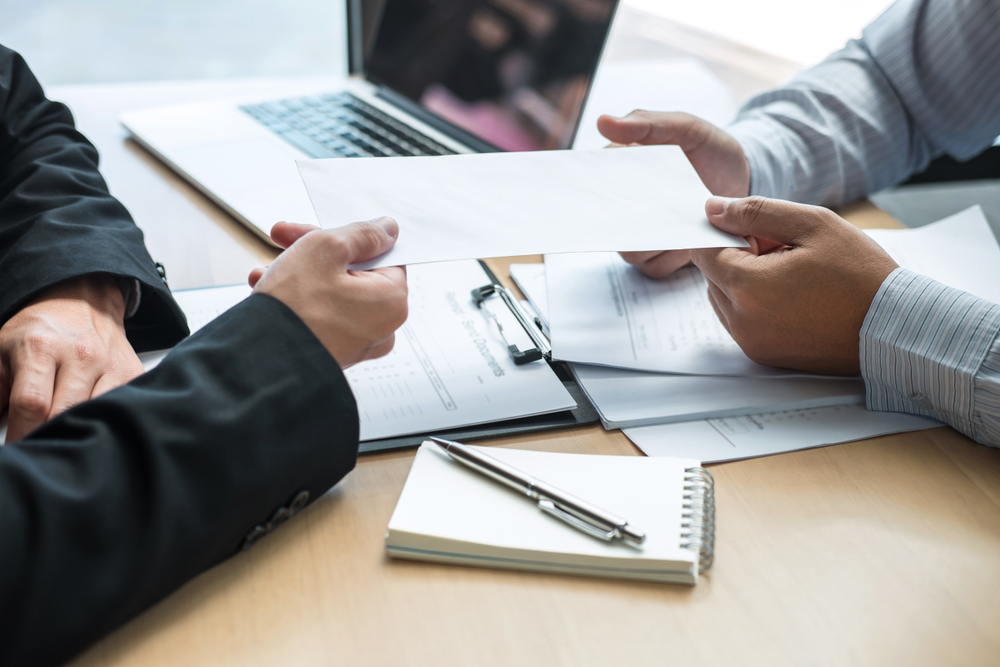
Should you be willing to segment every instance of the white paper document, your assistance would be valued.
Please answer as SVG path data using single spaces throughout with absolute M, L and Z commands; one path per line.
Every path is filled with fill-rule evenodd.
M 193 334 L 231 308 L 251 295 L 253 289 L 247 284 L 230 285 L 182 290 L 171 293 L 185 315 L 190 332 Z M 171 350 L 165 349 L 137 354 L 147 372 L 158 365 Z
M 914 229 L 896 230 L 873 229 L 865 231 L 902 267 L 932 278 L 944 284 L 996 303 L 1000 303 L 1000 247 L 981 208 L 977 205 L 935 223 Z
M 476 260 L 415 266 L 408 271 L 409 297 L 409 318 L 396 335 L 394 350 L 385 357 L 351 366 L 344 372 L 358 403 L 361 441 L 448 429 L 573 409 L 577 404 L 545 361 L 516 366 L 494 322 L 474 306 L 470 291 L 490 281 Z M 193 333 L 251 294 L 248 286 L 236 285 L 175 292 L 175 297 L 187 317 Z M 508 338 L 523 348 L 531 342 L 510 311 L 489 300 L 486 304 L 500 319 Z M 140 354 L 147 371 L 156 366 L 170 350 Z
M 806 377 L 766 378 L 671 375 L 581 364 L 569 364 L 578 384 L 599 412 L 603 425 L 608 429 L 677 422 L 714 417 L 745 415 L 758 412 L 820 407 L 863 403 L 865 398 L 864 382 L 859 379 L 812 378 Z
M 553 356 L 562 360 L 657 372 L 758 377 L 805 375 L 758 365 L 748 359 L 717 318 L 708 299 L 705 278 L 695 266 L 682 269 L 666 279 L 653 280 L 642 275 L 613 252 L 546 256 L 546 275 Z M 866 230 L 901 266 L 1000 304 L 1000 249 L 979 206 L 916 230 Z
M 584 253 L 569 255 L 547 255 L 545 261 L 553 357 L 561 360 L 649 371 L 701 375 L 775 377 L 804 374 L 758 365 L 748 358 L 718 319 L 707 297 L 705 278 L 696 267 L 687 267 L 662 280 L 646 278 L 614 253 Z
M 600 115 L 607 114 L 622 117 L 636 109 L 656 111 L 677 111 L 691 113 L 721 127 L 733 119 L 739 106 L 729 89 L 710 70 L 694 58 L 675 59 L 648 61 L 602 62 L 599 67 L 573 145 L 575 149 L 591 149 L 605 147 L 609 142 L 597 130 L 597 120 Z
M 541 263 L 511 263 L 509 267 L 510 276 L 516 285 L 528 300 L 529 305 L 537 316 L 539 325 L 545 335 L 549 336 L 547 292 L 545 272 L 545 265 Z
M 697 457 L 707 463 L 728 461 L 788 452 L 891 434 L 933 428 L 944 425 L 934 419 L 899 413 L 867 411 L 863 405 L 844 405 L 834 407 L 774 412 L 626 429 L 625 433 L 647 456 L 682 457 Z
M 409 269 L 409 319 L 397 333 L 394 351 L 382 358 L 353 366 L 344 373 L 357 399 L 363 441 L 414 434 L 573 409 L 577 405 L 550 367 L 543 361 L 516 366 L 494 322 L 475 307 L 470 291 L 489 282 L 478 262 L 470 261 L 423 265 Z M 508 310 L 493 308 L 508 333 L 515 334 L 520 326 Z
M 864 402 L 865 388 L 861 379 L 791 377 L 781 378 L 736 378 L 652 373 L 617 368 L 571 363 L 570 368 L 578 384 L 598 411 L 604 426 L 608 429 L 685 421 L 710 417 L 740 415 L 758 412 L 848 404 Z M 548 307 L 544 264 L 510 264 L 510 271 L 519 287 L 542 318 L 548 317 Z
M 743 240 L 714 229 L 704 215 L 704 204 L 710 195 L 681 150 L 672 145 L 585 151 L 550 151 L 473 154 L 426 157 L 397 157 L 308 160 L 297 163 L 321 225 L 327 228 L 389 215 L 401 226 L 398 242 L 388 253 L 353 268 L 404 265 L 451 260 L 531 254 L 714 247 L 747 247 Z

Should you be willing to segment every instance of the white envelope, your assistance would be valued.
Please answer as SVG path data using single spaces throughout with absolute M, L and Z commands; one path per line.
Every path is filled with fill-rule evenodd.
M 463 259 L 549 253 L 658 250 L 712 247 L 747 247 L 745 241 L 712 228 L 704 213 L 705 202 L 710 195 L 681 150 L 674 146 L 651 146 L 587 151 L 549 151 L 418 157 L 364 158 L 299 161 L 298 166 L 321 226 L 329 228 L 388 215 L 400 224 L 400 236 L 394 248 L 382 256 L 354 267 L 359 269 Z

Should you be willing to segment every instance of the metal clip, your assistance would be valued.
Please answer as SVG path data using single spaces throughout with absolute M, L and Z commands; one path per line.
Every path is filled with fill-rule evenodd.
M 555 503 L 550 500 L 544 499 L 538 502 L 539 509 L 594 537 L 609 542 L 619 535 L 617 528 L 607 531 L 602 530 L 589 523 L 582 520 L 558 507 Z
M 531 321 L 513 295 L 507 288 L 497 284 L 491 284 L 472 290 L 471 295 L 476 306 L 494 321 L 516 365 L 520 365 L 551 357 L 551 348 L 545 338 Z M 495 294 L 498 295 L 520 324 L 536 347 L 522 351 L 507 338 L 503 327 L 497 315 L 483 305 L 487 297 Z

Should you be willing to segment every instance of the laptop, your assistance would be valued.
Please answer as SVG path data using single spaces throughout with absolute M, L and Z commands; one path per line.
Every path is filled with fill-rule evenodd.
M 570 148 L 617 8 L 617 0 L 369 0 L 369 15 L 349 39 L 353 62 L 363 58 L 364 77 L 346 78 L 330 91 L 281 99 L 251 99 L 145 110 L 123 114 L 121 122 L 134 139 L 264 239 L 276 221 L 317 222 L 294 162 L 302 159 L 433 155 Z M 358 49 L 359 31 L 368 43 Z M 370 15 L 380 10 L 380 20 Z

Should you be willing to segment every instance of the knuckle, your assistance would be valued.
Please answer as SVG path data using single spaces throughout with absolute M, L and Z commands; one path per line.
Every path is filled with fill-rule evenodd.
M 78 340 L 73 345 L 73 352 L 77 360 L 85 367 L 91 367 L 97 364 L 101 360 L 102 356 L 98 347 L 91 340 Z
M 36 331 L 29 331 L 23 338 L 23 345 L 26 350 L 35 355 L 51 356 L 54 355 L 57 345 L 56 339 L 47 331 Z
M 743 200 L 741 206 L 740 214 L 747 226 L 752 226 L 761 219 L 766 205 L 767 199 L 760 196 L 752 196 Z
M 377 225 L 371 222 L 357 223 L 356 230 L 363 248 L 368 249 L 374 249 L 380 247 L 385 237 L 385 233 L 383 229 Z
M 37 388 L 30 388 L 19 392 L 11 396 L 10 407 L 11 411 L 19 415 L 31 418 L 38 419 L 44 418 L 49 412 L 51 405 L 51 397 Z
M 389 325 L 391 327 L 391 331 L 394 332 L 402 326 L 408 318 L 408 303 L 405 295 L 401 298 L 396 300 L 396 302 L 391 310 Z
M 314 246 L 321 253 L 333 259 L 338 260 L 346 258 L 349 253 L 349 247 L 347 242 L 341 232 L 331 232 L 320 234 L 308 234 L 298 241 L 298 244 L 302 244 L 307 250 Z

